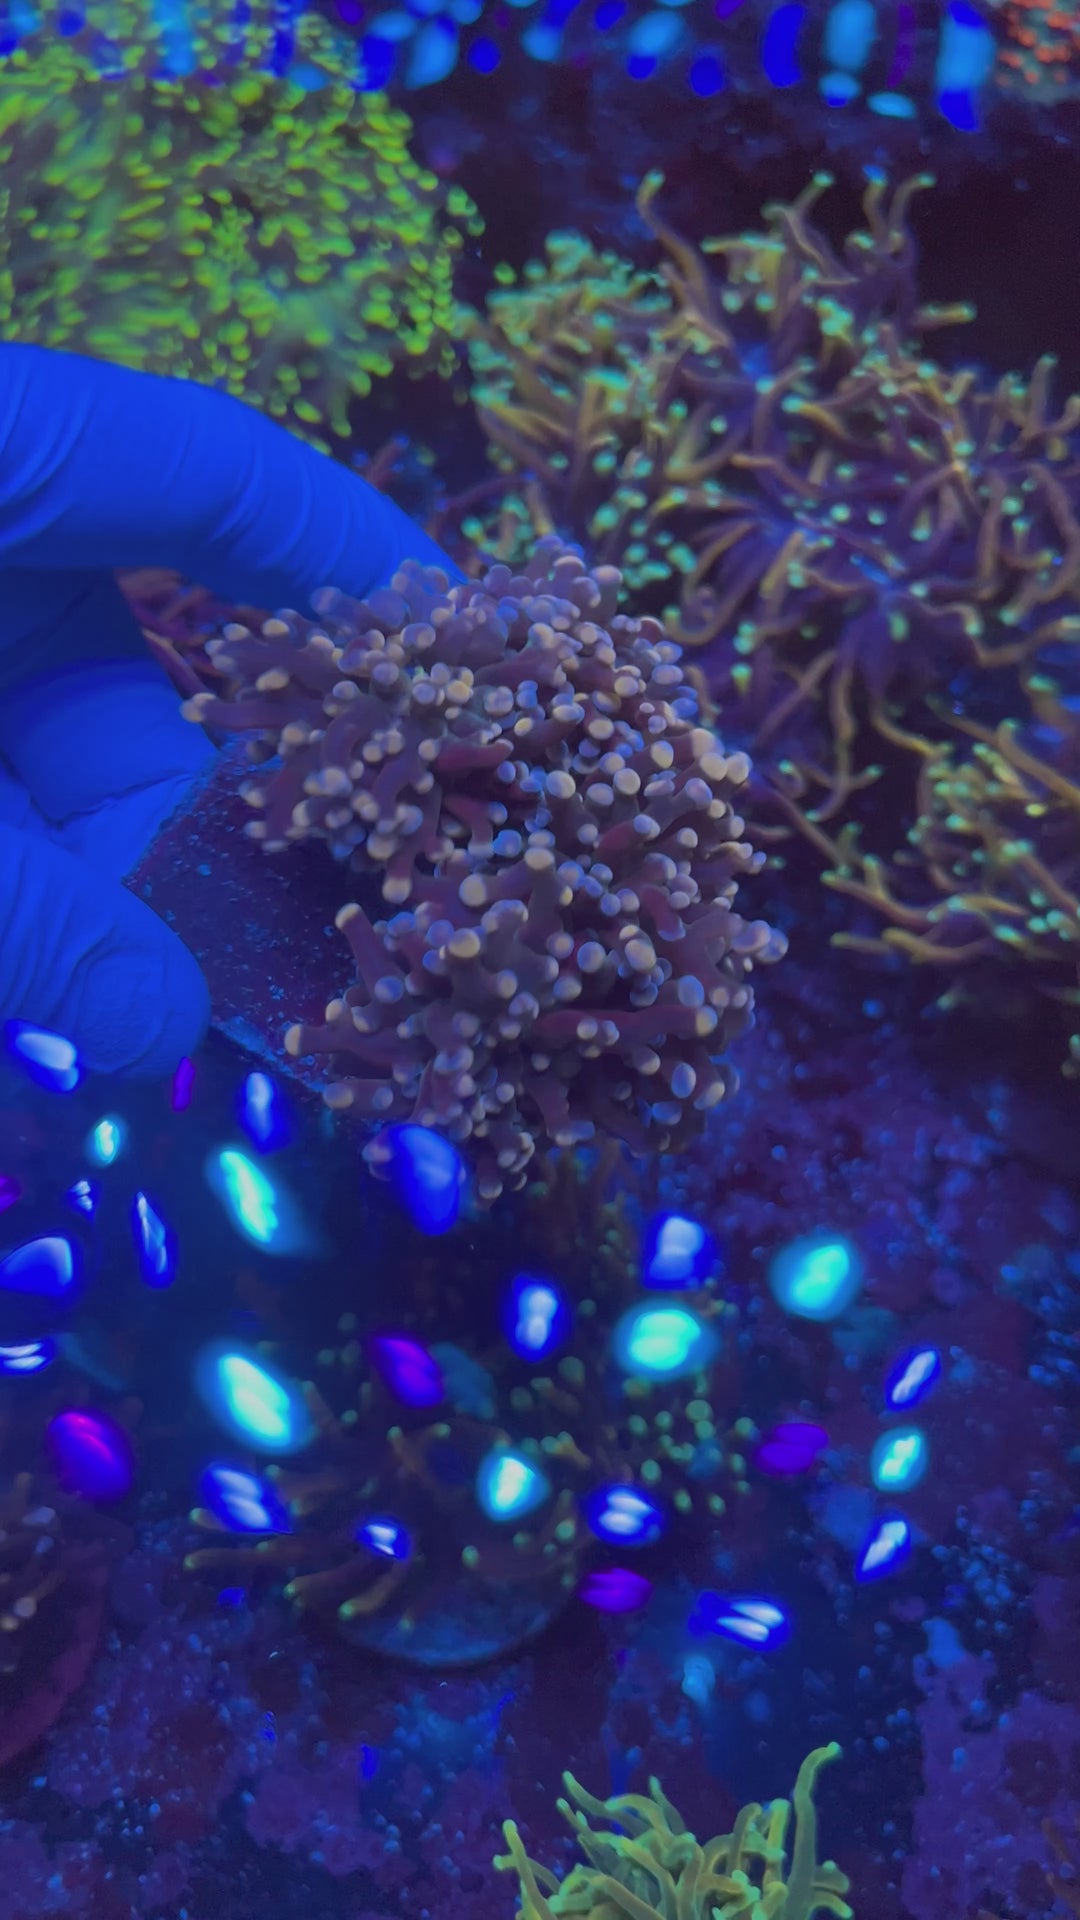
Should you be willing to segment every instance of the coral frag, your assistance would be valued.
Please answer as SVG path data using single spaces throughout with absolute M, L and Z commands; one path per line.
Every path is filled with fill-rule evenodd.
M 354 901 L 337 914 L 356 961 L 357 980 L 327 1007 L 325 1024 L 291 1029 L 290 1053 L 335 1055 L 350 1071 L 327 1091 L 329 1104 L 381 1121 L 411 1118 L 471 1144 L 484 1199 L 520 1182 L 538 1140 L 569 1146 L 603 1131 L 658 1153 L 686 1139 L 732 1084 L 717 1055 L 751 1021 L 753 965 L 777 957 L 784 942 L 761 921 L 746 922 L 735 908 L 738 881 L 759 867 L 737 808 L 750 766 L 700 723 L 678 654 L 657 623 L 617 614 L 620 576 L 546 540 L 520 575 L 501 565 L 454 589 L 440 573 L 407 568 L 364 604 L 328 592 L 319 601 L 320 627 L 291 614 L 267 622 L 258 636 L 234 625 L 209 649 L 215 667 L 230 678 L 231 699 L 199 693 L 184 708 L 192 720 L 257 733 L 256 758 L 281 760 L 249 788 L 253 832 L 270 851 L 315 838 L 358 872 L 378 873 L 391 917 L 373 924 Z

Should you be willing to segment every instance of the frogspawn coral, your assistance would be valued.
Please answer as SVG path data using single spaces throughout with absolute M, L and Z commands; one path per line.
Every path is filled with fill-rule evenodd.
M 452 372 L 464 319 L 453 293 L 453 267 L 465 234 L 480 231 L 474 207 L 459 189 L 446 190 L 409 153 L 410 122 L 379 95 L 360 95 L 351 84 L 350 50 L 310 13 L 284 34 L 280 10 L 265 1 L 170 23 L 145 0 L 116 0 L 116 4 L 60 17 L 52 34 L 31 39 L 0 60 L 0 227 L 4 257 L 0 283 L 0 337 L 71 348 L 146 370 L 201 380 L 257 405 L 317 442 L 349 433 L 349 403 L 394 369 Z
M 253 632 L 234 624 L 208 650 L 232 697 L 200 692 L 184 707 L 190 719 L 258 734 L 252 756 L 271 763 L 245 795 L 259 816 L 249 829 L 271 851 L 314 838 L 356 873 L 378 874 L 390 917 L 372 923 L 356 900 L 346 899 L 336 918 L 351 947 L 358 977 L 326 1009 L 324 1024 L 293 1027 L 286 1040 L 292 1055 L 331 1054 L 350 1071 L 327 1089 L 328 1104 L 382 1122 L 413 1119 L 469 1145 L 484 1200 L 520 1183 L 538 1141 L 567 1147 L 606 1132 L 635 1150 L 663 1151 L 689 1137 L 733 1083 L 717 1056 L 751 1022 L 753 966 L 781 954 L 783 939 L 735 911 L 738 882 L 760 866 L 736 807 L 750 767 L 701 723 L 678 653 L 657 622 L 617 613 L 621 577 L 546 539 L 520 574 L 498 564 L 480 580 L 449 587 L 444 573 L 410 565 L 359 605 L 332 591 L 317 596 L 318 625 L 289 612 Z
M 799 1772 L 791 1802 L 780 1800 L 765 1808 L 755 1803 L 742 1808 L 730 1833 L 700 1844 L 652 1779 L 648 1796 L 631 1794 L 600 1802 L 584 1791 L 569 1773 L 563 1777 L 569 1799 L 558 1802 L 589 1864 L 575 1866 L 563 1882 L 528 1858 L 513 1821 L 503 1827 L 509 1851 L 495 1863 L 518 1874 L 522 1888 L 517 1920 L 557 1920 L 572 1914 L 584 1920 L 712 1920 L 809 1920 L 822 1913 L 851 1920 L 847 1878 L 833 1863 L 817 1861 L 817 1820 L 812 1794 L 820 1768 L 840 1753 L 836 1744 L 811 1752 Z M 793 1809 L 796 1822 L 788 1860 L 788 1833 Z

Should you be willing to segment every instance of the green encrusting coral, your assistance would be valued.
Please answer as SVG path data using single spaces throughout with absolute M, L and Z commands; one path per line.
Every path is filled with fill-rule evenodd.
M 755 1803 L 742 1808 L 731 1832 L 700 1844 L 665 1797 L 656 1780 L 650 1780 L 649 1795 L 624 1795 L 602 1802 L 591 1797 L 568 1773 L 563 1780 L 571 1800 L 558 1802 L 589 1864 L 575 1866 L 563 1881 L 529 1859 L 513 1821 L 503 1827 L 509 1853 L 498 1858 L 495 1865 L 518 1874 L 521 1890 L 518 1920 L 560 1920 L 563 1915 L 581 1920 L 812 1920 L 817 1913 L 852 1920 L 846 1876 L 831 1862 L 817 1862 L 817 1822 L 813 1793 L 819 1771 L 841 1751 L 833 1744 L 811 1752 L 799 1771 L 791 1801 L 778 1800 L 765 1807 Z M 598 1822 L 616 1830 L 597 1831 Z
M 202 17 L 179 51 L 146 0 L 120 0 L 106 9 L 92 4 L 79 34 L 41 33 L 0 61 L 0 337 L 83 351 L 137 368 L 196 379 L 254 403 L 318 443 L 349 432 L 349 403 L 393 370 L 454 372 L 464 320 L 453 289 L 454 266 L 465 237 L 481 231 L 477 212 L 463 191 L 445 187 L 409 154 L 410 121 L 381 96 L 360 94 L 348 84 L 349 54 L 322 20 L 305 14 L 285 74 L 273 70 L 274 10 L 256 0 L 243 27 L 225 13 Z

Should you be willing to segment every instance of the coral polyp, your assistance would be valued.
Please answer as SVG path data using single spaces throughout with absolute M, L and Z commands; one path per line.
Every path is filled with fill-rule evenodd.
M 721 1913 L 729 1920 L 812 1920 L 818 1913 L 853 1920 L 847 1900 L 848 1879 L 833 1862 L 818 1862 L 814 1788 L 822 1767 L 840 1755 L 836 1744 L 812 1751 L 799 1771 L 791 1799 L 743 1807 L 731 1832 L 702 1843 L 691 1833 L 654 1778 L 646 1795 L 628 1794 L 601 1801 L 588 1794 L 570 1774 L 563 1775 L 567 1796 L 557 1804 L 587 1859 L 562 1880 L 528 1858 L 514 1822 L 506 1822 L 504 1832 L 509 1851 L 495 1864 L 518 1875 L 521 1890 L 518 1920 L 556 1920 L 565 1915 L 588 1916 L 588 1920 L 667 1920 L 678 1913 L 680 1920 L 708 1920 Z
M 738 811 L 750 764 L 702 724 L 678 656 L 657 623 L 618 612 L 621 577 L 611 566 L 590 570 L 575 552 L 545 539 L 518 574 L 496 565 L 479 580 L 450 588 L 443 573 L 408 567 L 362 604 L 331 592 L 318 597 L 319 624 L 286 613 L 254 634 L 235 624 L 207 651 L 227 681 L 226 698 L 200 692 L 184 707 L 191 720 L 256 735 L 251 757 L 272 765 L 247 787 L 252 833 L 270 853 L 300 841 L 321 841 L 356 873 L 377 875 L 390 917 L 372 923 L 357 900 L 345 900 L 336 919 L 351 948 L 357 977 L 327 1007 L 323 1024 L 294 1027 L 285 1043 L 293 1056 L 329 1055 L 344 1072 L 326 1092 L 331 1106 L 377 1122 L 404 1120 L 445 1131 L 472 1155 L 483 1200 L 520 1185 L 537 1143 L 570 1146 L 606 1131 L 637 1151 L 663 1151 L 690 1138 L 734 1081 L 719 1055 L 751 1023 L 753 969 L 783 953 L 783 938 L 737 911 L 738 885 L 760 867 Z

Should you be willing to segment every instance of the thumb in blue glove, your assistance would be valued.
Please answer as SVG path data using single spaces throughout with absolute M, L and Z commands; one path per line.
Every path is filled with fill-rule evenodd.
M 436 546 L 387 500 L 360 479 L 239 403 L 206 389 L 40 348 L 0 343 L 0 1022 L 17 1018 L 65 1034 L 91 1070 L 160 1075 L 198 1043 L 210 1013 L 199 967 L 174 933 L 122 885 L 164 821 L 190 798 L 215 759 L 206 739 L 179 716 L 177 695 L 152 661 L 114 578 L 114 569 L 159 566 L 179 572 L 232 603 L 305 608 L 316 588 L 329 583 L 362 597 L 410 557 L 453 570 Z

